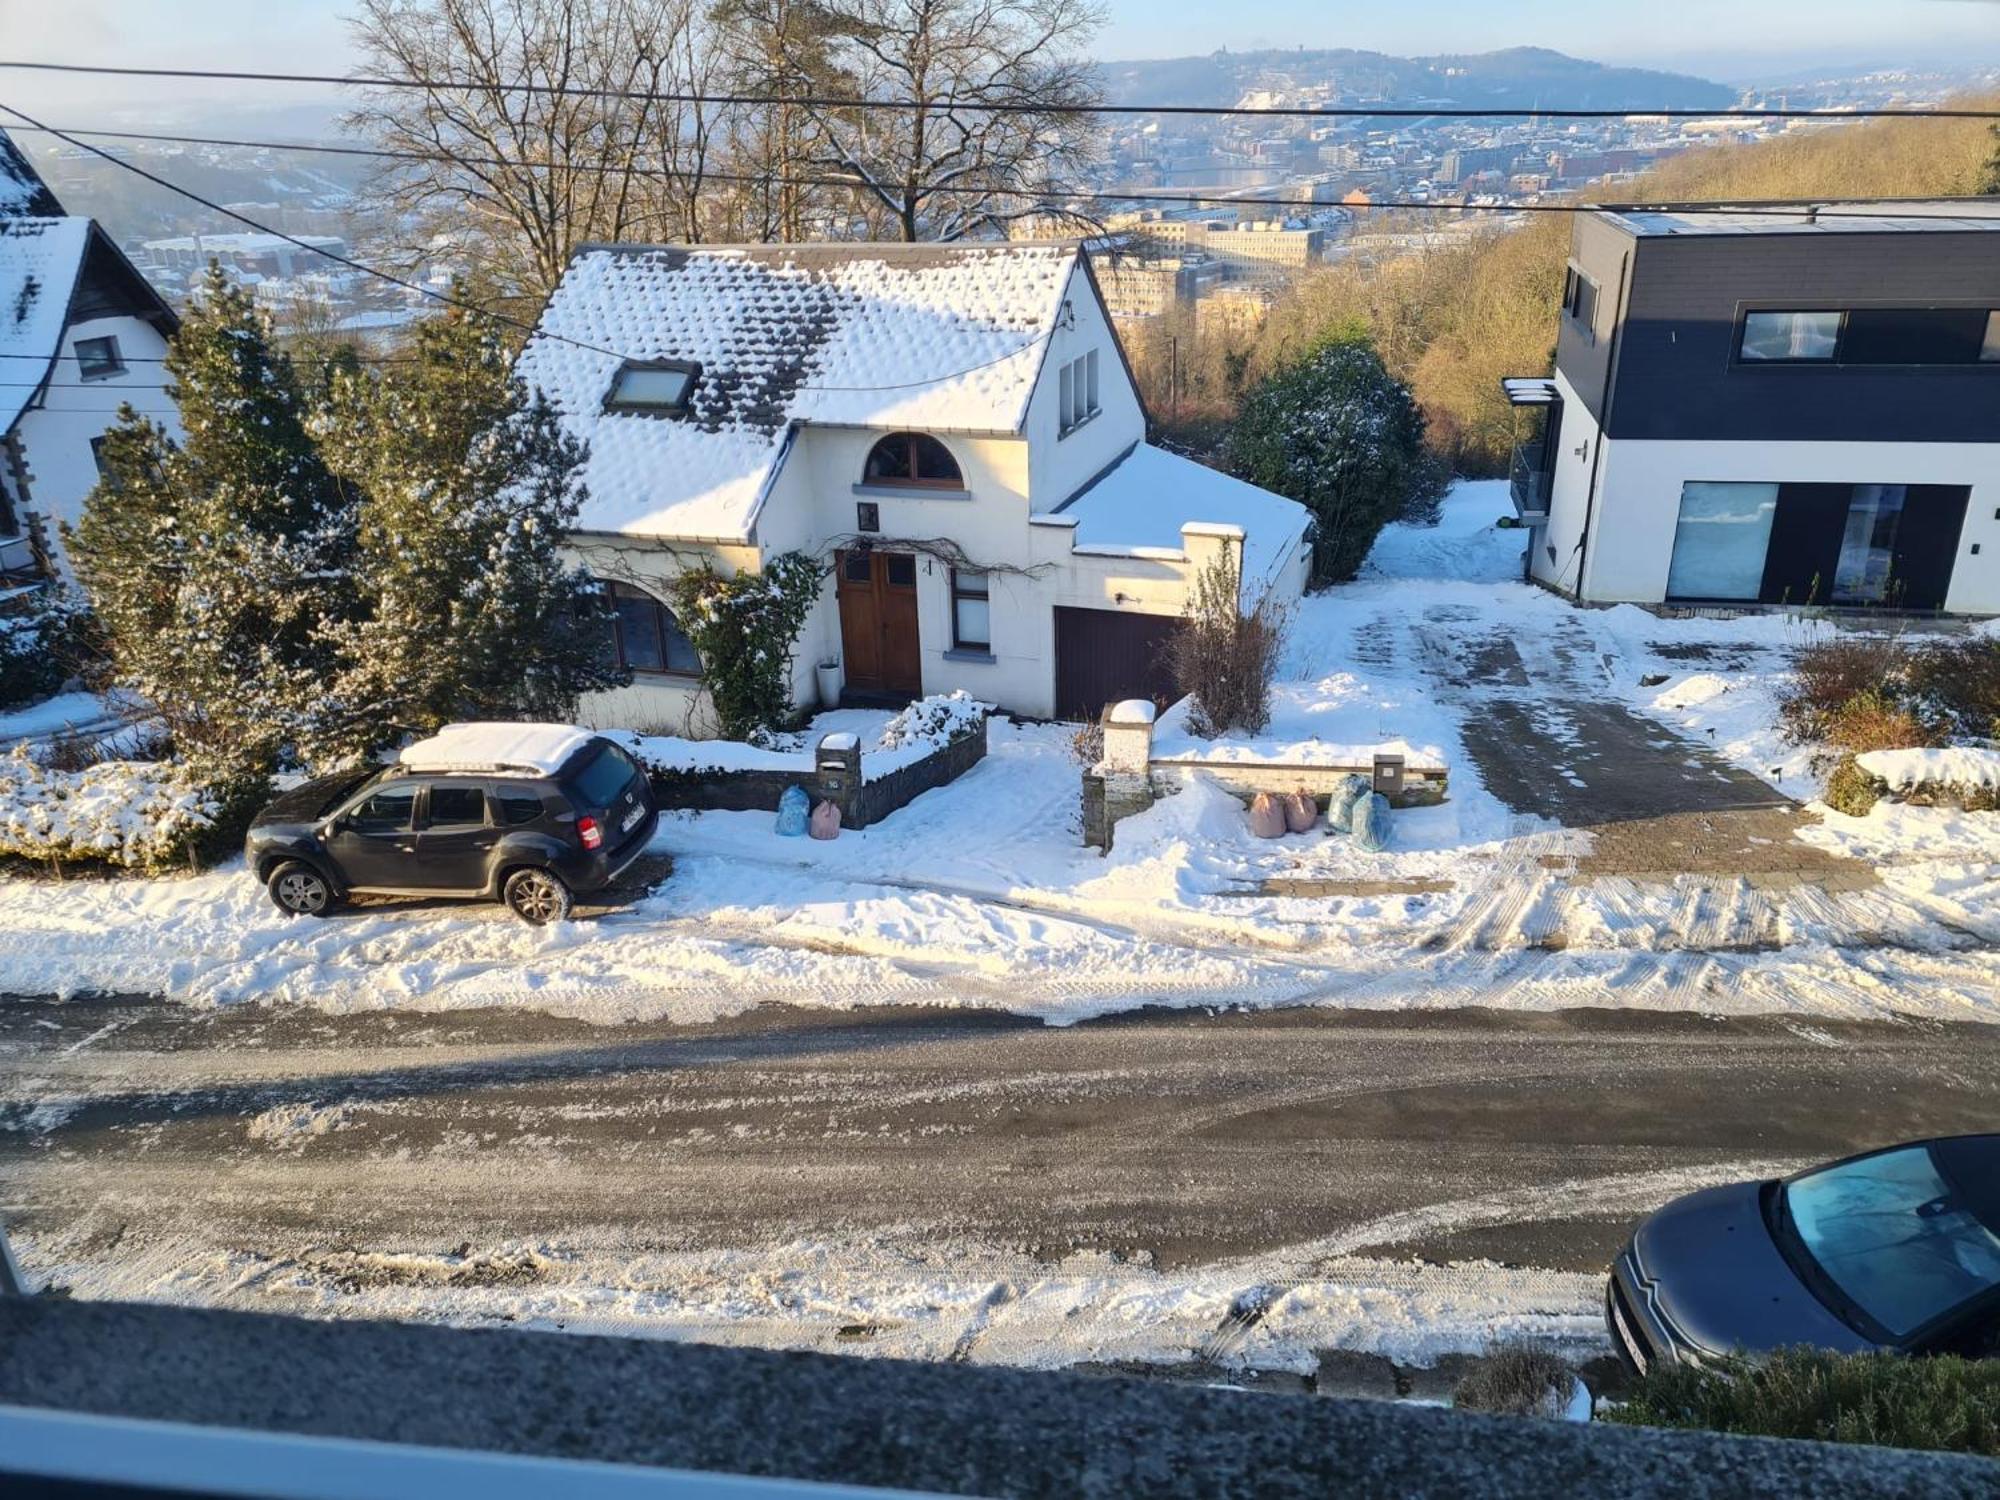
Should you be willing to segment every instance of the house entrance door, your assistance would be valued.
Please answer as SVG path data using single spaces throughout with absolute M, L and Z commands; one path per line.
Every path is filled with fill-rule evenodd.
M 876 551 L 849 550 L 836 553 L 837 587 L 847 690 L 856 694 L 915 697 L 921 693 L 921 663 L 916 594 L 916 557 L 912 554 Z

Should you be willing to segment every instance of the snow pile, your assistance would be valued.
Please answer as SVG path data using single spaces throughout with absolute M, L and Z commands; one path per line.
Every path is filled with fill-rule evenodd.
M 504 767 L 553 775 L 594 736 L 591 731 L 573 726 L 539 723 L 475 722 L 446 725 L 435 733 L 404 748 L 398 758 L 407 769 L 429 772 L 475 771 Z
M 195 836 L 212 824 L 218 807 L 208 791 L 188 785 L 178 768 L 154 762 L 107 761 L 78 772 L 57 771 L 38 765 L 21 745 L 0 766 L 0 855 L 42 862 L 82 861 L 153 871 L 179 860 Z
M 883 751 L 916 752 L 910 759 L 915 759 L 966 735 L 983 730 L 985 720 L 993 711 L 992 705 L 979 701 L 962 689 L 948 694 L 931 695 L 914 702 L 897 714 L 882 730 L 879 747 Z
M 1449 767 L 1435 720 L 1437 711 L 1414 678 L 1388 679 L 1338 671 L 1313 681 L 1281 681 L 1272 686 L 1270 724 L 1257 736 L 1234 732 L 1210 739 L 1195 734 L 1190 723 L 1191 698 L 1171 706 L 1156 723 L 1153 758 L 1214 764 L 1369 768 L 1378 753 L 1401 754 L 1410 769 Z
M 2000 790 L 2000 750 L 1960 746 L 1940 748 L 1913 748 L 1865 752 L 1855 758 L 1861 770 L 1887 784 L 1893 791 L 1904 791 L 1921 786 L 1970 788 Z

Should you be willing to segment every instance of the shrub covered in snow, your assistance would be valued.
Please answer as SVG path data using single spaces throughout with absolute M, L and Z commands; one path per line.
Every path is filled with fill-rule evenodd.
M 1220 554 L 1196 578 L 1181 619 L 1169 644 L 1169 659 L 1178 692 L 1191 700 L 1190 726 L 1197 735 L 1212 737 L 1234 731 L 1256 734 L 1269 724 L 1271 691 L 1287 620 L 1285 612 L 1266 594 L 1248 617 L 1241 612 L 1238 567 L 1229 554 Z
M 53 588 L 40 590 L 0 615 L 0 709 L 48 697 L 58 691 L 77 670 L 90 632 L 90 613 L 81 599 L 69 589 Z
M 961 689 L 948 694 L 932 695 L 915 701 L 895 716 L 881 731 L 880 749 L 893 750 L 941 746 L 983 726 L 993 706 L 973 698 Z
M 138 871 L 157 871 L 214 855 L 216 838 L 230 828 L 238 811 L 261 796 L 263 788 L 224 789 L 197 785 L 184 767 L 169 762 L 106 761 L 74 772 L 39 765 L 21 745 L 0 764 L 0 859 L 30 861 L 42 866 L 86 865 Z

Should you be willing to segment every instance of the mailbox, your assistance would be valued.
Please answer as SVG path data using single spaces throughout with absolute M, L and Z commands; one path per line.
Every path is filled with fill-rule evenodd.
M 1405 758 L 1400 755 L 1379 754 L 1374 757 L 1372 784 L 1373 792 L 1392 798 L 1403 794 L 1405 782 Z

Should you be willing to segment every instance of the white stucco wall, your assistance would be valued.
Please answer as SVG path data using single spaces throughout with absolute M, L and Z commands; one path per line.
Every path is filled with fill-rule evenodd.
M 1684 481 L 1966 485 L 1972 487 L 1945 606 L 1951 613 L 2000 614 L 2000 444 L 1790 442 L 1677 442 L 1606 439 L 1599 481 L 1599 493 L 1584 570 L 1584 598 L 1602 602 L 1657 602 L 1664 601 Z
M 1105 469 L 1134 444 L 1144 439 L 1144 413 L 1116 344 L 1116 334 L 1080 265 L 1073 273 L 1065 301 L 1071 313 L 1068 327 L 1056 327 L 1050 338 L 1038 382 L 1029 403 L 1025 429 L 1031 452 L 1026 489 L 1036 513 L 1052 511 Z M 1100 413 L 1065 435 L 1060 435 L 1060 370 L 1064 364 L 1092 350 L 1098 351 Z
M 1532 578 L 1573 596 L 1578 586 L 1578 544 L 1583 535 L 1591 480 L 1591 466 L 1599 439 L 1599 428 L 1575 390 L 1558 370 L 1554 380 L 1563 402 L 1548 523 L 1530 540 L 1529 561 Z
M 113 428 L 119 408 L 126 403 L 161 422 L 176 438 L 182 434 L 176 411 L 162 386 L 166 379 L 161 361 L 167 351 L 167 341 L 153 326 L 136 317 L 115 316 L 74 323 L 67 328 L 48 388 L 41 393 L 37 405 L 22 413 L 14 429 L 28 467 L 26 509 L 42 516 L 51 548 L 61 555 L 59 524 L 75 525 L 81 519 L 83 502 L 99 478 L 90 442 Z M 123 372 L 84 382 L 73 352 L 76 340 L 113 336 L 126 363 Z M 20 361 L 25 372 L 35 367 Z

